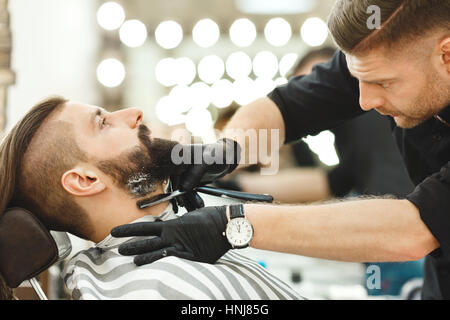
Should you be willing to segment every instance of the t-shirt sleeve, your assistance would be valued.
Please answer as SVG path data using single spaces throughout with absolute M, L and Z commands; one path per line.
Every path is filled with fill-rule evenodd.
M 324 130 L 329 129 L 341 123 L 346 120 L 357 116 L 364 112 L 359 106 L 359 87 L 357 79 L 353 78 L 349 72 L 344 54 L 339 50 L 329 62 L 317 65 L 309 75 L 297 77 L 290 80 L 286 85 L 278 87 L 267 96 L 277 105 L 280 110 L 284 120 L 286 129 L 286 143 L 297 140 L 307 135 L 314 135 Z
M 440 249 L 447 254 L 450 253 L 450 161 L 438 172 L 430 176 L 417 186 L 413 192 L 407 196 L 407 199 L 413 203 L 420 211 L 420 216 L 422 220 L 436 239 L 437 239 L 440 245 Z

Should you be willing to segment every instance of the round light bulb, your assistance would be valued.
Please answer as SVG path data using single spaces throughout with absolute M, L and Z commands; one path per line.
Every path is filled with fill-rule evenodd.
M 245 105 L 253 101 L 258 97 L 258 93 L 253 80 L 247 77 L 248 78 L 240 78 L 238 79 L 233 83 L 234 99 L 237 103 L 241 105 Z
M 218 40 L 220 36 L 220 31 L 218 26 L 213 20 L 209 19 L 203 19 L 198 21 L 194 27 L 192 33 L 193 39 L 195 43 L 201 47 L 207 48 L 213 46 Z
M 123 7 L 119 4 L 115 2 L 111 1 L 105 3 L 101 5 L 97 12 L 97 21 L 100 26 L 106 30 L 115 30 L 119 28 L 125 20 L 125 13 Z
M 177 22 L 170 20 L 159 23 L 155 31 L 155 37 L 156 41 L 162 48 L 167 49 L 172 49 L 177 47 L 181 42 L 183 38 L 183 31 L 181 26 Z
M 215 55 L 209 55 L 201 59 L 198 66 L 198 73 L 201 80 L 207 83 L 211 84 L 218 80 L 222 78 L 223 74 L 224 74 L 225 68 L 223 60 L 219 57 Z
M 274 46 L 280 47 L 286 45 L 291 38 L 292 34 L 292 30 L 290 24 L 285 19 L 281 18 L 272 18 L 266 25 L 264 31 L 265 36 L 267 41 Z
M 98 66 L 97 71 L 97 77 L 100 83 L 107 87 L 111 87 L 110 88 L 119 86 L 123 82 L 126 73 L 124 65 L 117 59 L 109 58 L 111 59 L 106 59 L 101 62 Z
M 326 40 L 328 36 L 328 28 L 326 24 L 322 19 L 316 17 L 314 18 L 310 18 L 305 21 L 301 28 L 301 36 L 304 42 L 310 46 L 314 47 L 322 45 Z
M 182 58 L 177 58 L 175 61 L 175 66 L 174 73 L 175 83 L 179 85 L 187 85 L 191 84 L 194 80 L 196 76 L 197 73 L 195 64 L 190 58 L 184 57 L 180 57 Z
M 195 136 L 203 136 L 208 134 L 209 130 L 211 130 L 213 123 L 212 117 L 210 112 L 206 109 L 200 108 L 193 108 L 187 113 L 185 125 L 188 130 Z
M 279 65 L 278 60 L 275 54 L 269 51 L 260 51 L 255 57 L 253 61 L 253 70 L 254 74 L 258 77 L 267 78 L 271 79 L 277 74 Z
M 120 40 L 126 45 L 130 47 L 138 47 L 142 45 L 146 41 L 147 37 L 147 30 L 145 25 L 141 21 L 137 20 L 128 20 L 123 23 L 120 29 L 119 34 Z
M 211 90 L 209 86 L 205 83 L 203 82 L 195 82 L 189 87 L 190 89 L 190 95 L 189 104 L 191 108 L 200 108 L 204 109 L 208 108 L 211 103 Z
M 169 87 L 175 85 L 177 80 L 176 77 L 177 71 L 176 69 L 177 65 L 175 60 L 176 59 L 168 57 L 170 58 L 165 58 L 159 61 L 157 64 L 155 68 L 155 75 L 158 82 L 164 86 Z
M 252 61 L 250 57 L 245 53 L 240 51 L 233 53 L 227 58 L 226 63 L 226 72 L 232 79 L 236 80 L 236 79 L 248 77 L 252 70 Z
M 230 28 L 229 33 L 231 41 L 236 45 L 240 47 L 247 47 L 251 45 L 255 40 L 257 35 L 257 31 L 255 26 L 253 22 L 246 18 L 241 18 L 234 21 Z
M 211 87 L 212 104 L 213 104 L 218 108 L 225 108 L 229 106 L 233 101 L 233 85 L 229 80 L 225 79 L 223 79 L 216 81 Z
M 298 54 L 294 53 L 287 53 L 289 54 L 285 54 L 280 60 L 279 67 L 280 75 L 283 77 L 285 77 L 288 73 L 294 66 L 298 59 Z

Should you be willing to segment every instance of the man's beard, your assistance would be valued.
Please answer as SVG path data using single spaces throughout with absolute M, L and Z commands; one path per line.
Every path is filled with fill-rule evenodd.
M 426 85 L 415 100 L 409 109 L 412 113 L 408 115 L 403 115 L 395 119 L 397 125 L 402 128 L 409 129 L 417 126 L 436 115 L 450 104 L 450 89 L 449 85 L 439 78 L 434 70 L 429 70 L 428 73 Z
M 97 165 L 100 170 L 111 176 L 120 187 L 125 190 L 134 198 L 140 198 L 148 196 L 172 176 L 181 174 L 185 167 L 173 164 L 171 155 L 173 149 L 179 142 L 156 138 L 150 139 L 149 135 L 150 131 L 146 125 L 140 125 L 138 135 L 141 144 L 130 151 L 123 153 L 117 159 L 97 161 Z

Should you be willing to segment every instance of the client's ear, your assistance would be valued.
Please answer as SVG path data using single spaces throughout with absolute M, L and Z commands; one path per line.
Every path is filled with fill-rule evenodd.
M 73 195 L 80 196 L 91 196 L 99 193 L 105 190 L 106 186 L 100 179 L 96 173 L 91 170 L 81 167 L 76 167 L 64 173 L 61 179 L 61 183 L 64 189 L 69 193 Z
M 448 72 L 450 72 L 450 37 L 445 38 L 440 44 L 441 58 L 441 62 L 445 65 Z

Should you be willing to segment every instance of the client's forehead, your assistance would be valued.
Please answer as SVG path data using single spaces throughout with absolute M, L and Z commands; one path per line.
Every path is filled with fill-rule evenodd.
M 59 120 L 62 120 L 70 122 L 79 121 L 83 119 L 87 120 L 89 115 L 95 110 L 99 108 L 99 107 L 84 103 L 75 101 L 67 101 L 64 105 L 63 109 L 59 115 Z
M 67 101 L 64 105 L 60 113 L 56 116 L 55 120 L 63 121 L 72 124 L 77 133 L 82 134 L 92 135 L 93 134 L 95 118 L 99 111 L 107 112 L 103 108 L 85 103 L 80 102 L 76 101 Z

